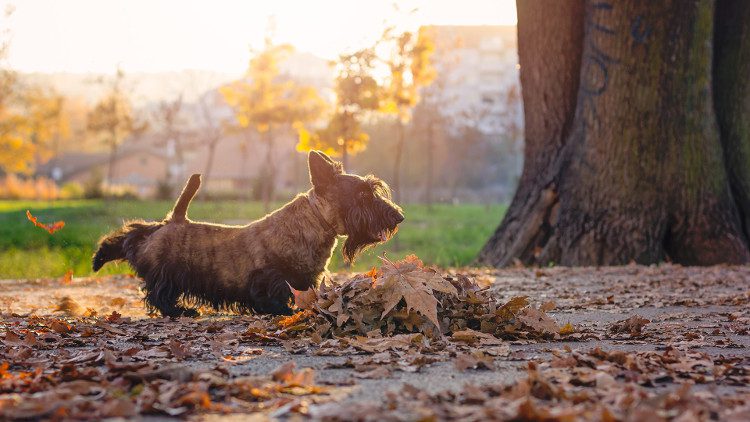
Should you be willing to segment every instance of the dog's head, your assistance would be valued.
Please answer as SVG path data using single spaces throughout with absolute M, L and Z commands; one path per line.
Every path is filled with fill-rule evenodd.
M 390 189 L 387 184 L 375 176 L 369 175 L 364 177 L 344 172 L 342 164 L 334 161 L 324 153 L 317 151 L 311 151 L 308 157 L 311 181 L 316 195 L 323 202 L 324 216 L 340 233 L 347 236 L 343 249 L 344 259 L 349 262 L 353 262 L 357 255 L 370 246 L 387 241 L 397 232 L 398 226 L 404 219 L 401 208 L 392 202 Z

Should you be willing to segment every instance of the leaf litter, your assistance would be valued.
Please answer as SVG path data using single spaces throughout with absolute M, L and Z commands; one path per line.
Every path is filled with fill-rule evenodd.
M 689 350 L 715 337 L 711 345 L 728 349 L 735 346 L 724 334 L 746 335 L 750 319 L 747 310 L 716 314 L 724 322 L 697 329 L 674 323 L 675 330 L 661 330 L 670 320 L 681 321 L 680 314 L 653 322 L 637 315 L 602 327 L 566 323 L 560 326 L 547 312 L 571 312 L 578 305 L 562 295 L 551 297 L 532 283 L 498 292 L 481 270 L 467 269 L 442 273 L 423 265 L 415 256 L 398 262 L 385 261 L 380 269 L 353 276 L 336 284 L 326 283 L 317 291 L 294 292 L 300 312 L 289 317 L 211 316 L 197 320 L 182 318 L 175 320 L 122 316 L 133 307 L 133 299 L 103 297 L 98 308 L 67 290 L 53 305 L 59 309 L 55 316 L 3 313 L 0 328 L 0 413 L 1 419 L 91 419 L 153 415 L 185 417 L 198 414 L 260 413 L 275 418 L 299 416 L 331 420 L 497 419 L 582 420 L 627 420 L 644 414 L 679 420 L 742 419 L 750 401 L 746 388 L 750 366 L 747 357 L 715 356 Z M 446 361 L 457 371 L 468 374 L 494 371 L 510 362 L 529 361 L 526 376 L 507 384 L 468 384 L 458 391 L 430 392 L 408 385 L 377 403 L 338 404 L 338 390 L 403 374 L 419 374 Z M 511 350 L 511 345 L 583 340 L 602 337 L 623 344 L 659 340 L 674 344 L 659 351 L 551 350 L 540 355 Z M 340 357 L 318 368 L 297 368 L 292 360 L 273 370 L 251 371 L 253 361 L 269 353 L 266 345 L 281 345 L 288 353 Z M 344 371 L 350 378 L 316 383 L 319 371 Z M 542 281 L 555 277 L 556 268 L 531 274 Z M 618 295 L 606 295 L 602 306 L 626 302 Z M 55 281 L 71 289 L 88 281 L 78 278 L 72 282 Z M 727 295 L 727 300 L 737 304 L 743 297 Z M 541 298 L 537 307 L 524 293 Z

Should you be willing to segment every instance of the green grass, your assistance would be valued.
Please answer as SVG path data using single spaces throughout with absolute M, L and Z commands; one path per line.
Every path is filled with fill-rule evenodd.
M 0 278 L 29 278 L 62 276 L 69 268 L 78 276 L 91 274 L 90 259 L 97 241 L 103 235 L 122 224 L 123 220 L 135 218 L 160 219 L 172 207 L 172 202 L 160 201 L 116 201 L 73 200 L 50 202 L 18 201 L 0 201 Z M 389 259 L 398 259 L 413 252 L 427 263 L 442 266 L 457 266 L 469 264 L 497 225 L 505 211 L 504 205 L 436 205 L 429 209 L 423 205 L 406 205 L 405 210 L 406 218 L 394 240 L 365 252 L 352 269 L 358 271 L 379 264 L 378 256 L 384 251 Z M 237 224 L 255 219 L 264 214 L 261 203 L 237 201 L 206 202 L 196 201 L 191 206 L 190 214 L 193 219 Z M 25 216 L 26 209 L 45 223 L 61 220 L 66 222 L 66 227 L 53 235 L 32 225 Z M 107 264 L 100 274 L 127 273 L 131 271 L 127 264 Z M 342 262 L 339 245 L 329 269 L 333 271 L 345 269 Z

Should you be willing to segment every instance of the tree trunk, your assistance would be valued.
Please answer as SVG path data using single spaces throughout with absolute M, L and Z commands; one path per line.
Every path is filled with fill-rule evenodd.
M 401 202 L 401 188 L 400 184 L 401 168 L 401 163 L 403 155 L 405 136 L 405 124 L 399 119 L 397 123 L 397 129 L 398 135 L 395 154 L 394 157 L 394 168 L 392 185 L 393 197 L 397 204 Z
M 347 139 L 344 139 L 342 143 L 342 148 L 341 152 L 342 160 L 342 164 L 344 171 L 347 171 L 349 167 L 348 166 L 348 143 Z
M 714 78 L 714 99 L 731 188 L 740 213 L 745 236 L 750 238 L 750 9 L 746 0 L 720 0 L 717 4 L 715 23 Z
M 206 165 L 204 169 L 203 180 L 204 189 L 202 190 L 202 194 L 203 198 L 208 199 L 210 198 L 210 194 L 208 188 L 209 181 L 211 176 L 212 169 L 214 162 L 215 152 L 217 145 L 218 139 L 213 139 L 209 141 L 208 151 L 208 155 Z
M 245 199 L 250 199 L 255 196 L 255 192 L 251 192 L 252 186 L 252 178 L 251 169 L 248 164 L 251 139 L 250 131 L 249 129 L 243 132 L 244 138 L 240 145 L 242 157 L 242 162 L 241 169 L 245 171 L 244 178 L 244 185 L 243 187 L 244 195 L 243 195 Z
M 118 144 L 115 137 L 115 134 L 112 134 L 111 142 L 110 147 L 110 154 L 108 162 L 107 177 L 107 183 L 110 187 L 113 183 L 116 163 L 118 150 Z
M 427 164 L 426 172 L 425 199 L 428 209 L 432 210 L 433 198 L 433 184 L 434 177 L 433 173 L 434 159 L 434 138 L 433 140 L 434 132 L 434 122 L 432 121 L 433 117 L 430 117 L 431 121 L 428 122 L 427 128 L 426 151 L 425 150 Z
M 270 128 L 266 133 L 266 142 L 267 146 L 265 163 L 264 165 L 265 169 L 263 177 L 261 181 L 262 197 L 264 208 L 264 210 L 267 214 L 271 209 L 271 204 L 274 195 L 275 173 L 275 168 L 273 160 L 273 139 Z
M 646 264 L 669 260 L 684 264 L 708 265 L 723 262 L 738 263 L 750 260 L 747 243 L 727 177 L 712 95 L 713 3 L 680 1 L 646 2 L 631 0 L 617 2 L 587 1 L 584 14 L 580 14 L 580 2 L 549 2 L 536 0 L 519 2 L 518 37 L 527 139 L 524 169 L 517 192 L 506 218 L 479 255 L 481 263 L 506 266 L 517 260 L 525 264 L 616 265 L 633 261 Z M 568 86 L 571 76 L 577 80 L 575 97 Z

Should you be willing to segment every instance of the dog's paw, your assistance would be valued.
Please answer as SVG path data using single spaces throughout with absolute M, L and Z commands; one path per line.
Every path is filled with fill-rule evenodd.
M 195 309 L 191 308 L 185 308 L 182 312 L 182 316 L 186 317 L 195 318 L 199 317 L 201 315 L 199 311 Z
M 176 307 L 166 311 L 162 310 L 161 312 L 164 317 L 176 318 L 183 317 L 196 318 L 200 316 L 200 312 L 192 308 Z
M 294 313 L 288 302 L 283 302 L 267 298 L 263 300 L 256 301 L 253 305 L 253 311 L 259 314 L 284 315 L 291 315 Z

